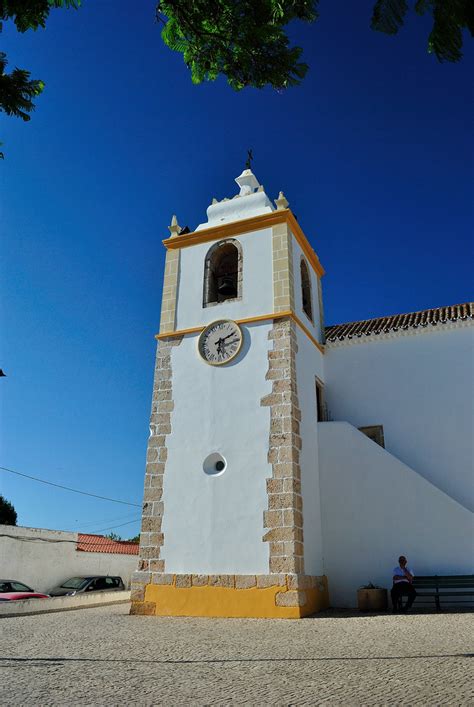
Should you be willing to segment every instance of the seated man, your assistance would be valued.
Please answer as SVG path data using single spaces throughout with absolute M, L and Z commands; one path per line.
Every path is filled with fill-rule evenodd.
M 393 569 L 393 586 L 391 592 L 391 596 L 393 612 L 396 612 L 399 608 L 403 611 L 408 611 L 411 607 L 416 597 L 416 592 L 412 584 L 414 576 L 412 570 L 407 567 L 407 559 L 403 556 L 399 556 L 399 565 Z M 406 606 L 402 608 L 402 596 L 407 596 L 408 598 Z

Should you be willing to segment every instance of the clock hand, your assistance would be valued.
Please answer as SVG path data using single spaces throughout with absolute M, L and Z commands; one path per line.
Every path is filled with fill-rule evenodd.
M 225 342 L 224 346 L 236 343 L 240 342 L 239 341 L 239 339 L 236 339 L 231 341 Z
M 231 336 L 235 335 L 235 332 L 231 332 L 230 334 L 222 338 L 221 341 L 225 341 L 226 339 L 231 337 Z

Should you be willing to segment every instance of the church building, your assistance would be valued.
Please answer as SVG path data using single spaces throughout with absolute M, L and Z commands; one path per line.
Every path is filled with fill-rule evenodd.
M 401 553 L 407 556 L 416 574 L 465 574 L 473 572 L 473 343 L 474 305 L 470 303 L 326 327 L 323 310 L 323 267 L 281 192 L 273 204 L 249 168 L 236 179 L 240 191 L 232 198 L 211 202 L 206 221 L 190 232 L 173 219 L 165 242 L 166 258 L 146 469 L 139 567 L 132 579 L 132 612 L 149 615 L 299 618 L 328 607 L 355 607 L 357 589 L 368 582 L 391 588 L 391 569 Z

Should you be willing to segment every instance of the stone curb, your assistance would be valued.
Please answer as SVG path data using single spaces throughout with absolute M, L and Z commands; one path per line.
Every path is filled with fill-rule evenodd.
M 98 597 L 94 597 L 90 595 L 69 597 L 52 597 L 48 599 L 29 599 L 4 602 L 0 602 L 0 619 L 4 618 L 17 617 L 82 609 L 95 608 L 117 604 L 130 603 L 130 591 L 115 592 L 116 595 L 121 595 L 114 598 L 107 596 L 102 600 Z

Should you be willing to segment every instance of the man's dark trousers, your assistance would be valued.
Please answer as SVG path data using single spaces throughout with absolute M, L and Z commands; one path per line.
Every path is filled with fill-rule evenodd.
M 391 596 L 392 606 L 394 610 L 398 609 L 401 604 L 402 596 L 407 596 L 408 598 L 405 610 L 410 609 L 416 597 L 416 591 L 412 585 L 408 582 L 398 582 L 393 585 L 391 592 Z

